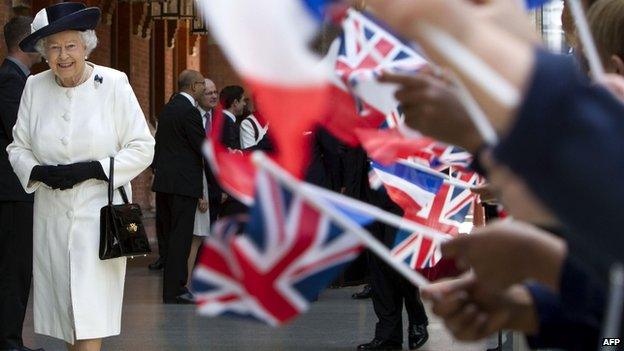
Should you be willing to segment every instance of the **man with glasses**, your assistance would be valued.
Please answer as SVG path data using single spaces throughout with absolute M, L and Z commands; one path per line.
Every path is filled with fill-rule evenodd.
M 156 192 L 156 216 L 160 261 L 164 266 L 163 303 L 192 303 L 193 296 L 186 287 L 188 277 L 187 264 L 192 242 L 195 212 L 199 199 L 203 199 L 203 162 L 202 147 L 205 136 L 205 132 L 200 113 L 196 107 L 198 100 L 202 99 L 206 88 L 204 77 L 198 71 L 184 70 L 178 78 L 179 91 L 165 106 L 159 117 L 156 138 L 155 154 L 153 163 L 154 179 L 152 190 Z
M 213 113 L 219 102 L 219 93 L 214 82 L 209 79 L 205 79 L 205 84 L 206 88 L 201 99 L 198 100 L 198 108 L 202 116 L 202 120 L 204 124 L 206 133 L 210 133 L 213 123 Z M 207 162 L 205 162 L 205 169 L 208 188 L 210 220 L 211 224 L 215 222 L 220 211 L 222 191 Z

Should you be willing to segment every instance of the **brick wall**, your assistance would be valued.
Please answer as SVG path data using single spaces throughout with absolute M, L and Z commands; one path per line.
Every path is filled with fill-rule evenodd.
M 214 81 L 218 90 L 219 90 L 228 85 L 242 85 L 242 81 L 237 75 L 223 54 L 218 45 L 210 43 L 208 37 L 202 37 L 201 40 L 200 50 L 201 62 L 201 72 L 208 78 Z
M 187 68 L 195 70 L 200 72 L 201 66 L 201 60 L 200 47 L 201 43 L 200 41 L 200 37 L 195 35 L 191 35 L 189 39 L 189 48 L 188 53 L 189 55 L 187 59 Z
M 11 6 L 11 0 L 0 0 L 0 28 L 3 28 L 13 14 Z M 7 54 L 7 50 L 2 29 L 0 29 L 0 59 L 3 60 Z
M 146 117 L 149 118 L 151 113 L 150 108 L 150 44 L 149 39 L 140 37 L 132 34 L 130 43 L 132 55 L 130 57 L 130 71 L 129 78 L 135 94 Z M 153 202 L 151 189 L 152 177 L 152 172 L 148 169 L 132 181 L 133 191 L 133 197 L 134 201 L 142 205 L 143 209 L 149 209 L 153 207 Z
M 111 28 L 109 24 L 104 23 L 100 23 L 96 29 L 96 33 L 98 38 L 98 45 L 89 58 L 90 61 L 96 64 L 108 67 L 112 66 L 111 65 Z
M 174 74 L 174 56 L 175 52 L 174 48 L 166 48 L 165 53 L 164 62 L 165 60 L 165 79 L 163 83 L 164 85 L 164 95 L 162 101 L 163 105 L 167 102 L 173 93 L 175 92 L 176 86 L 175 82 L 176 78 Z

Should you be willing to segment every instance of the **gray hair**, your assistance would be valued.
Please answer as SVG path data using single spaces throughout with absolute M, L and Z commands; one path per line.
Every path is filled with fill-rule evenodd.
M 85 31 L 79 31 L 80 37 L 82 42 L 86 48 L 86 56 L 89 56 L 96 47 L 98 43 L 98 39 L 95 30 L 87 30 Z M 47 37 L 44 37 L 36 42 L 35 47 L 36 51 L 40 53 L 45 59 L 47 59 L 45 46 Z

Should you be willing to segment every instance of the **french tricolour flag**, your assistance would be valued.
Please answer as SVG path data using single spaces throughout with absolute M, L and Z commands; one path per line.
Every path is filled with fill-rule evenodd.
M 397 163 L 386 166 L 374 161 L 371 165 L 373 169 L 385 187 L 392 200 L 406 212 L 413 213 L 418 213 L 422 209 L 430 205 L 433 201 L 443 183 L 443 178 L 433 174 L 414 168 L 402 163 Z
M 325 113 L 329 92 L 328 81 L 334 67 L 322 63 L 322 59 L 310 50 L 309 43 L 318 34 L 325 12 L 339 5 L 338 1 L 320 0 L 197 0 L 198 7 L 209 25 L 211 33 L 218 42 L 230 62 L 252 91 L 256 104 L 270 126 L 270 134 L 276 150 L 272 157 L 279 165 L 295 176 L 301 177 L 307 164 L 308 138 L 303 137 L 304 132 L 311 130 Z M 247 172 L 236 176 L 249 178 L 242 182 L 238 181 L 229 183 L 249 185 L 229 192 L 249 203 L 253 197 L 253 174 Z M 250 163 L 249 157 L 230 156 L 224 148 L 212 147 L 214 157 L 223 169 L 231 168 L 223 164 L 232 161 L 233 167 L 242 162 Z

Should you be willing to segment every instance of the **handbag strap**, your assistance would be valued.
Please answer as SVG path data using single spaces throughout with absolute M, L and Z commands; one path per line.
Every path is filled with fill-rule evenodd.
M 110 157 L 110 163 L 109 174 L 108 197 L 108 206 L 112 206 L 113 201 L 114 185 L 114 157 Z M 123 186 L 122 186 L 118 188 L 124 203 L 125 204 L 129 204 L 129 200 Z
M 114 183 L 114 157 L 110 157 L 109 162 L 109 174 L 108 195 L 108 206 L 112 206 L 113 201 Z

